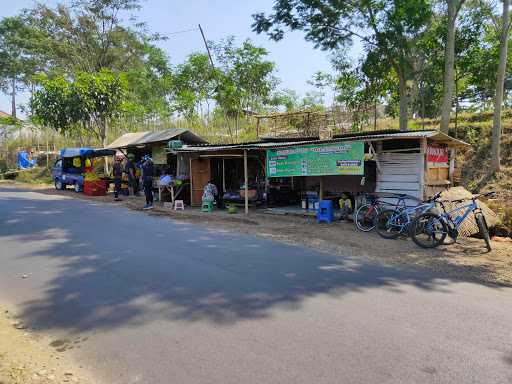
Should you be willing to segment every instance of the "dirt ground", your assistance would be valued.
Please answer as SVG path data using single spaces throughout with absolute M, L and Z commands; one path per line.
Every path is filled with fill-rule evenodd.
M 31 332 L 25 325 L 4 309 L 0 309 L 0 384 L 43 384 L 66 383 L 93 383 L 86 373 L 76 363 L 59 353 L 55 345 L 56 341 L 50 340 Z
M 247 217 L 243 213 L 231 214 L 221 210 L 210 213 L 202 213 L 196 208 L 186 207 L 185 211 L 174 211 L 157 204 L 154 210 L 143 212 L 154 215 L 161 215 L 178 220 L 225 228 L 225 229 L 268 238 L 285 243 L 299 245 L 345 255 L 367 258 L 386 265 L 403 266 L 425 269 L 437 272 L 452 278 L 477 282 L 485 284 L 494 284 L 512 286 L 512 241 L 492 241 L 493 251 L 487 252 L 483 240 L 475 238 L 460 238 L 456 244 L 446 245 L 434 250 L 425 250 L 418 247 L 409 239 L 386 240 L 381 238 L 375 233 L 364 233 L 357 230 L 352 222 L 336 222 L 332 224 L 317 224 L 315 218 L 291 215 L 280 215 L 265 213 L 261 210 L 253 210 Z M 57 191 L 46 185 L 30 185 L 29 187 L 50 194 L 61 194 L 72 197 L 105 202 L 122 205 L 142 212 L 144 198 L 126 198 L 119 202 L 114 202 L 112 195 L 100 197 L 90 197 L 70 191 Z M 16 184 L 25 187 L 27 185 Z

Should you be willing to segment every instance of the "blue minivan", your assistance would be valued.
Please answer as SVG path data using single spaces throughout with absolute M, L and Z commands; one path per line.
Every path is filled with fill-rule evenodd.
M 108 149 L 78 148 L 65 148 L 61 150 L 60 157 L 54 164 L 52 168 L 52 177 L 56 189 L 61 190 L 66 189 L 67 186 L 73 186 L 75 192 L 79 192 L 83 190 L 84 172 L 85 163 L 87 158 L 91 159 L 95 157 L 112 156 L 116 154 L 116 150 Z

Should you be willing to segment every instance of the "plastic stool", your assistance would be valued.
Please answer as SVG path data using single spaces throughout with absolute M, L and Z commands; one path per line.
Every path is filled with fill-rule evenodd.
M 174 209 L 175 211 L 180 210 L 184 210 L 184 201 L 182 200 L 175 200 L 174 205 Z
M 211 201 L 203 201 L 202 204 L 201 208 L 201 212 L 209 212 L 207 213 L 213 212 L 213 202 Z
M 334 217 L 333 206 L 333 202 L 330 200 L 321 200 L 319 203 L 319 207 L 317 211 L 317 222 L 319 223 L 323 221 L 324 221 L 330 224 L 333 221 Z

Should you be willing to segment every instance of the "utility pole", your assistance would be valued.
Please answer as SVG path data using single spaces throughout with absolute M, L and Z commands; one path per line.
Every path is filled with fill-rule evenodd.
M 198 24 L 199 29 L 207 51 L 211 65 L 213 69 L 215 68 L 211 54 L 209 47 L 206 40 L 205 35 L 202 28 L 200 24 Z

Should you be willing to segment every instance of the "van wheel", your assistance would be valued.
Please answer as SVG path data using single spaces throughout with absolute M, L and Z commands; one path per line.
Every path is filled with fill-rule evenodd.
M 75 182 L 74 185 L 74 191 L 77 193 L 81 192 L 81 187 L 79 183 Z
M 63 190 L 64 188 L 64 186 L 61 180 L 60 179 L 56 179 L 55 182 L 55 188 L 58 190 Z

